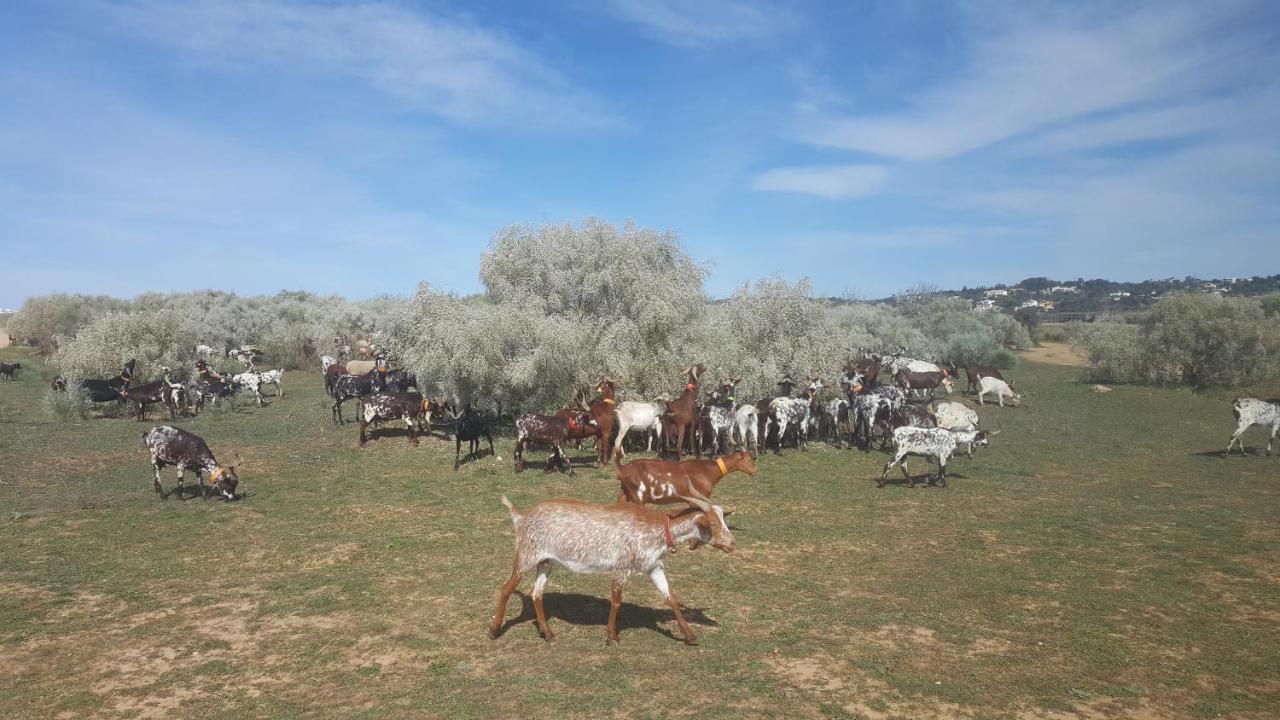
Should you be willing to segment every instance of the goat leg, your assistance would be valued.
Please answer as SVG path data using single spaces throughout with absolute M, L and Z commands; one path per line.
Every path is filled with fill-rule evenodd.
M 607 645 L 616 645 L 620 644 L 620 637 L 617 628 L 617 619 L 621 603 L 623 586 L 623 582 L 619 579 L 615 578 L 612 589 L 610 613 L 609 615 L 607 629 Z
M 550 562 L 543 561 L 538 564 L 537 570 L 538 574 L 532 592 L 532 596 L 537 624 L 544 640 L 549 641 L 554 640 L 554 634 L 547 625 L 543 604 L 543 593 L 550 569 Z
M 509 578 L 500 589 L 495 615 L 489 629 L 489 635 L 491 639 L 496 639 L 501 629 L 505 614 L 507 603 L 511 594 L 519 584 L 523 576 L 518 565 L 515 565 Z

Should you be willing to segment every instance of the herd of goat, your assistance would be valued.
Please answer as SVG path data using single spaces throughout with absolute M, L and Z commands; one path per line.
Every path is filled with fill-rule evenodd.
M 501 588 L 489 632 L 494 639 L 504 631 L 507 599 L 527 574 L 537 572 L 531 595 L 537 626 L 544 639 L 553 639 L 541 601 L 552 568 L 613 576 L 607 643 L 620 643 L 617 621 L 624 584 L 634 574 L 646 574 L 669 605 L 686 643 L 696 642 L 665 576 L 664 558 L 683 544 L 692 549 L 707 545 L 731 553 L 735 542 L 724 509 L 709 499 L 720 481 L 733 472 L 756 475 L 756 455 L 770 447 L 780 455 L 785 445 L 803 449 L 811 439 L 869 451 L 874 444 L 893 453 L 878 479 L 882 487 L 892 467 L 899 465 L 909 486 L 915 483 L 906 466 L 907 456 L 927 457 L 938 469 L 928 482 L 946 486 L 946 463 L 962 444 L 970 457 L 996 433 L 981 430 L 976 412 L 965 404 L 939 400 L 937 390 L 952 395 L 959 368 L 895 355 L 864 355 L 846 365 L 835 384 L 835 397 L 819 400 L 828 383 L 814 376 L 801 385 L 786 377 L 778 383 L 780 395 L 741 404 L 735 394 L 741 379 L 725 378 L 700 401 L 704 365 L 696 363 L 683 371 L 684 386 L 678 398 L 656 402 L 617 401 L 617 382 L 604 376 L 591 393 L 581 387 L 570 404 L 551 414 L 515 414 L 515 471 L 525 468 L 524 452 L 532 446 L 551 450 L 546 469 L 574 473 L 565 446 L 594 440 L 596 463 L 603 468 L 612 457 L 619 483 L 617 503 L 604 505 L 562 499 L 545 500 L 522 512 L 503 496 L 516 533 L 512 572 Z M 343 424 L 342 405 L 355 399 L 362 447 L 381 422 L 404 421 L 413 444 L 433 427 L 449 427 L 455 439 L 455 471 L 463 461 L 462 442 L 470 443 L 466 460 L 476 456 L 483 438 L 494 452 L 489 416 L 477 409 L 422 394 L 413 373 L 388 367 L 383 357 L 344 362 L 326 355 L 321 360 L 334 423 Z M 201 357 L 191 382 L 173 383 L 166 367 L 160 381 L 133 386 L 135 363 L 130 360 L 115 378 L 81 380 L 80 387 L 90 402 L 134 402 L 142 421 L 149 405 L 164 404 L 174 418 L 245 390 L 262 402 L 261 386 L 275 384 L 277 397 L 283 396 L 280 370 L 258 371 L 250 348 L 227 353 L 246 364 L 246 372 L 220 375 Z M 188 431 L 161 424 L 141 436 L 151 455 L 155 491 L 165 499 L 159 471 L 170 466 L 177 468 L 177 493 L 182 499 L 184 472 L 195 472 L 198 495 L 236 499 L 237 467 L 220 465 L 203 439 Z M 1269 427 L 1268 456 L 1280 427 L 1280 401 L 1245 398 L 1233 403 L 1237 424 L 1224 456 L 1250 426 Z M 995 367 L 966 366 L 967 387 L 982 405 L 989 394 L 999 404 L 1019 405 L 1021 398 Z M 661 456 L 624 463 L 624 441 L 635 432 Z M 685 508 L 669 513 L 647 505 L 685 503 Z M 20 365 L 0 364 L 0 375 L 12 379 Z M 58 376 L 53 387 L 65 391 L 67 382 Z

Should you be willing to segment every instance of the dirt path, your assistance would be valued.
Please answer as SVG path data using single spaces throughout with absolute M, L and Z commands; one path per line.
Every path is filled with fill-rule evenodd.
M 1043 342 L 1038 346 L 1021 352 L 1020 355 L 1027 360 L 1049 364 L 1075 366 L 1083 366 L 1088 364 L 1088 358 L 1068 343 L 1054 342 Z
M 0 326 L 0 348 L 4 348 L 10 346 L 10 340 L 9 335 L 5 326 Z

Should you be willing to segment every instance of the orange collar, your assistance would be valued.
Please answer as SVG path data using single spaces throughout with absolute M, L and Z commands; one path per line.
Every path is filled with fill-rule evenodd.
M 722 458 L 716 458 L 715 461 L 720 470 L 722 477 L 728 474 L 728 470 L 726 465 Z
M 694 383 L 687 383 L 685 388 L 689 391 L 693 391 L 696 392 L 698 386 Z
M 431 402 L 428 398 L 423 400 L 422 407 L 423 412 L 430 412 L 431 408 Z
M 224 469 L 219 466 L 209 475 L 209 484 L 216 487 L 219 479 L 224 473 Z
M 614 405 L 615 404 L 615 400 L 610 398 L 602 398 L 602 402 L 610 405 Z
M 670 523 L 671 518 L 669 514 L 663 513 L 663 530 L 664 536 L 667 546 L 671 549 L 676 549 L 675 541 L 671 530 Z

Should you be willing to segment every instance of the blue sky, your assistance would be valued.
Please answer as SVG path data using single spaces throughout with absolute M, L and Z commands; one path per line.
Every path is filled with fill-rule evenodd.
M 569 0 L 559 3 L 327 1 L 8 0 L 0 12 L 0 307 L 52 290 L 120 294 L 213 287 L 251 294 L 297 288 L 359 297 L 412 291 L 419 279 L 462 293 L 477 291 L 479 257 L 495 231 L 508 224 L 576 222 L 588 216 L 678 232 L 690 253 L 712 267 L 708 290 L 721 296 L 751 277 L 811 278 L 818 293 L 880 296 L 923 282 L 945 287 L 1011 281 L 1034 275 L 1115 278 L 1248 275 L 1280 271 L 1280 5 L 1266 2 L 848 2 L 780 4 L 737 0 Z

